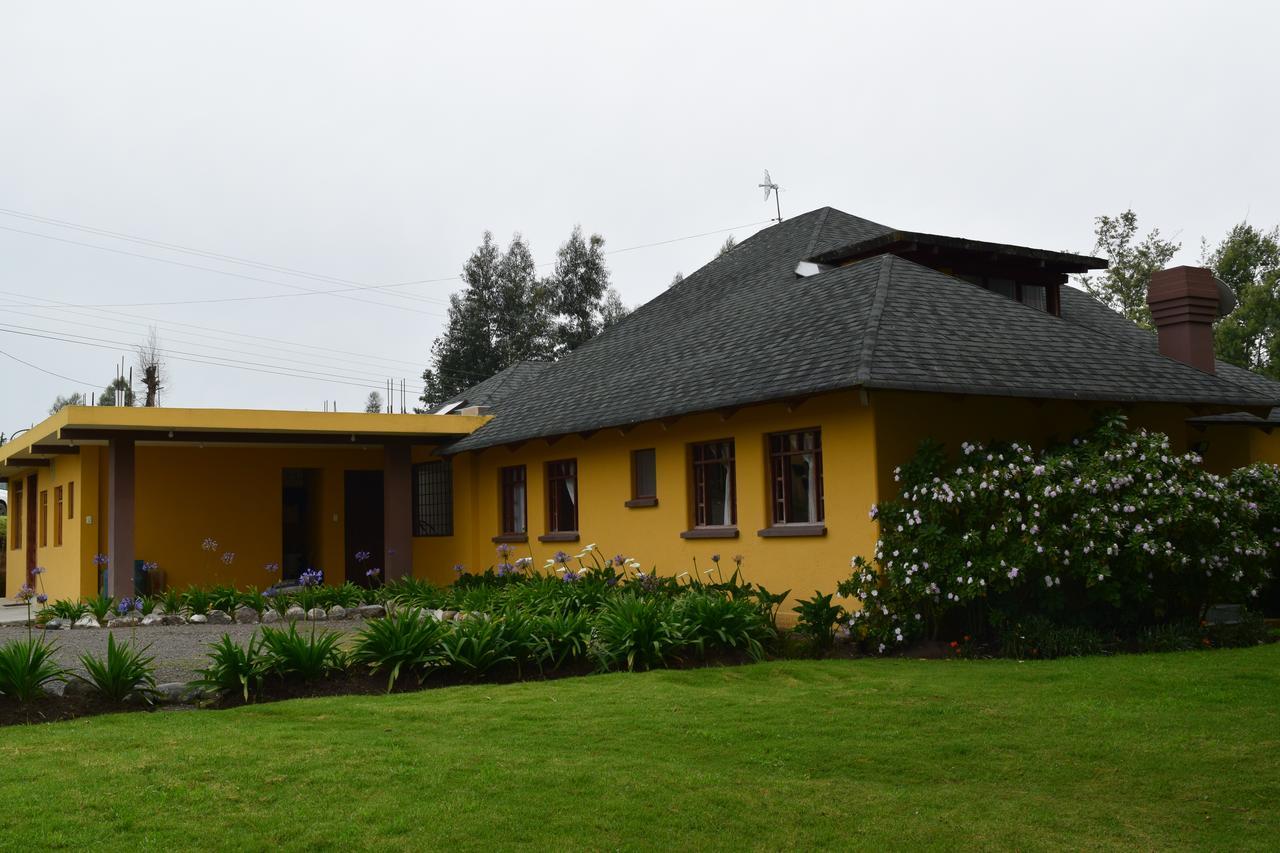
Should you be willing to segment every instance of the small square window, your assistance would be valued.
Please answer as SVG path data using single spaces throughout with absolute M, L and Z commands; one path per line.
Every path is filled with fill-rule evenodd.
M 656 450 L 652 448 L 634 450 L 631 455 L 631 466 L 632 480 L 631 499 L 627 506 L 652 506 L 657 504 L 656 477 Z

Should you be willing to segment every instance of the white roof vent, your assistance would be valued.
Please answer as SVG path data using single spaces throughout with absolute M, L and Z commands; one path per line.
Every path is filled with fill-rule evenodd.
M 809 277 L 823 273 L 834 268 L 829 265 L 819 264 L 806 261 L 802 261 L 796 266 L 795 273 L 797 277 Z

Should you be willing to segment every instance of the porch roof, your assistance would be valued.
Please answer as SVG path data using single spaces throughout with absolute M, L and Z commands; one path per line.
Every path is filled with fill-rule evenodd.
M 490 419 L 486 416 L 398 414 L 371 414 L 355 412 L 317 412 L 229 409 L 208 409 L 68 406 L 15 437 L 10 443 L 0 446 L 0 479 L 25 468 L 47 466 L 52 457 L 77 453 L 81 446 L 106 445 L 111 438 L 132 438 L 139 446 L 158 445 L 268 445 L 370 447 L 391 444 L 428 445 L 449 442 L 471 433 Z

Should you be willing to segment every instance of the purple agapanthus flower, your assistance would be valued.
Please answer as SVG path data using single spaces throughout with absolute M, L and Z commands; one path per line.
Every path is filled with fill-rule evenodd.
M 711 559 L 713 563 L 719 563 L 720 559 L 720 555 L 717 553 L 711 555 Z
M 128 597 L 123 597 L 117 605 L 117 611 L 122 616 L 128 613 L 132 608 L 132 600 Z
M 201 546 L 202 550 L 209 551 L 216 551 L 218 548 L 218 542 L 214 539 L 210 537 L 206 537 L 202 542 Z
M 580 577 L 580 573 L 568 569 L 562 573 L 562 581 L 566 583 L 571 583 L 577 581 Z
M 366 550 L 362 550 L 355 553 L 354 557 L 358 564 L 365 562 L 371 558 L 371 553 Z
M 498 556 L 502 558 L 505 563 L 507 558 L 512 552 L 511 545 L 504 543 L 498 545 L 496 551 Z
M 235 558 L 236 554 L 233 552 L 228 551 L 223 553 L 221 557 L 221 561 L 226 565 L 231 565 Z
M 372 567 L 365 572 L 366 576 L 371 578 L 380 575 L 383 570 L 379 567 Z
M 37 566 L 31 570 L 31 575 L 37 576 L 42 574 L 46 571 L 44 567 L 40 566 Z
M 134 599 L 133 605 L 133 609 L 138 613 L 142 613 L 144 609 L 144 600 L 142 596 L 139 596 Z
M 625 566 L 627 558 L 623 555 L 619 553 L 612 558 L 612 564 L 620 568 Z
M 39 593 L 36 597 L 36 601 L 40 604 L 45 604 L 48 600 L 48 595 L 44 593 Z
M 103 567 L 108 565 L 109 559 L 107 555 L 102 553 L 97 553 L 92 560 L 93 564 L 97 567 Z
M 514 566 L 506 562 L 496 565 L 496 572 L 497 576 L 502 577 L 514 572 Z
M 34 588 L 27 584 L 23 584 L 20 588 L 16 596 L 20 601 L 29 601 L 33 598 L 35 593 Z
M 564 551 L 559 549 L 553 556 L 553 560 L 557 563 L 563 565 L 567 563 L 571 556 Z
M 454 565 L 453 570 L 457 575 L 462 575 L 465 571 L 465 566 L 459 563 Z
M 143 571 L 149 573 L 155 571 L 159 569 L 158 563 L 151 561 L 146 561 L 142 567 Z
M 323 572 L 317 569 L 311 568 L 307 568 L 299 577 L 299 582 L 302 586 L 307 587 L 319 585 L 323 582 Z
M 274 587 L 270 587 L 262 593 L 265 598 L 272 598 L 276 596 L 278 591 Z
M 275 562 L 271 562 L 264 566 L 264 570 L 269 573 L 274 573 L 278 572 L 280 568 L 279 564 Z

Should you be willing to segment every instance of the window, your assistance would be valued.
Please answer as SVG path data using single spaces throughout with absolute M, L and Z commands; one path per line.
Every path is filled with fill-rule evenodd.
M 502 534 L 508 536 L 517 535 L 522 536 L 527 533 L 527 498 L 526 468 L 522 465 L 505 467 L 500 470 L 501 496 L 501 520 Z
M 451 463 L 447 460 L 437 460 L 413 465 L 413 493 L 412 497 L 413 535 L 418 537 L 453 536 L 453 509 L 451 471 Z
M 769 444 L 771 480 L 771 517 L 773 525 L 800 524 L 821 524 L 824 519 L 821 438 L 820 430 L 814 429 L 769 435 Z
M 728 439 L 693 445 L 692 450 L 694 513 L 695 527 L 731 527 L 736 525 L 736 481 L 733 439 Z
M 656 481 L 656 452 L 653 448 L 634 450 L 631 455 L 632 489 L 631 499 L 625 504 L 630 507 L 657 506 Z
M 549 462 L 546 467 L 547 484 L 548 532 L 553 533 L 576 533 L 578 529 L 578 488 L 576 459 Z
M 75 519 L 75 486 L 74 481 L 67 483 L 67 519 Z
M 1047 313 L 1059 314 L 1059 287 L 1018 281 L 1012 279 L 971 274 L 959 274 L 958 277 L 973 284 Z
M 21 549 L 23 543 L 24 517 L 23 484 L 19 482 L 12 482 L 11 491 L 12 498 L 10 506 L 11 523 L 9 530 L 13 550 Z
M 41 490 L 39 493 L 39 543 L 40 547 L 47 547 L 48 531 L 48 490 Z
M 61 546 L 63 543 L 63 533 L 64 491 L 62 486 L 56 486 L 54 490 L 54 546 Z

